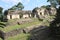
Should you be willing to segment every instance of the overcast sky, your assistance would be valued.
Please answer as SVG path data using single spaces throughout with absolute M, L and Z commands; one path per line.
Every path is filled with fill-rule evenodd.
M 19 2 L 21 2 L 24 6 L 24 10 L 31 10 L 36 7 L 39 7 L 43 5 L 46 5 L 51 4 L 46 1 L 48 0 L 0 0 L 0 7 L 3 7 L 4 9 L 5 10 L 11 7 Z

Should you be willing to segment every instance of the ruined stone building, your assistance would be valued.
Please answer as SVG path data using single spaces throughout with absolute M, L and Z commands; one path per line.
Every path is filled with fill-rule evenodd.
M 7 19 L 10 19 L 19 18 L 19 10 L 18 12 L 14 10 L 9 10 L 7 15 Z
M 34 18 L 35 17 L 40 16 L 38 17 L 43 18 L 44 18 L 50 15 L 55 15 L 57 13 L 56 8 L 52 7 L 51 6 L 49 10 L 46 8 L 41 7 L 39 8 L 33 9 L 32 14 L 35 14 Z M 37 15 L 36 16 L 36 14 L 37 14 Z
M 23 18 L 27 18 L 31 17 L 31 11 L 27 11 L 17 10 L 7 10 L 9 11 L 5 11 L 4 15 L 4 19 L 9 19 L 7 20 L 12 19 L 14 19 L 19 18 L 17 19 Z
M 41 8 L 37 10 L 37 12 L 40 18 L 44 17 L 48 15 L 49 15 L 49 11 L 45 8 Z
M 55 15 L 57 13 L 57 9 L 53 7 L 50 7 L 51 11 L 50 9 L 51 15 Z
M 35 18 L 39 16 L 39 18 L 45 18 L 50 15 L 55 15 L 56 13 L 56 8 L 52 7 L 50 7 L 49 11 L 47 8 L 39 7 L 41 8 L 36 8 L 31 11 L 21 10 L 9 10 L 4 12 L 4 19 L 9 19 L 7 20 L 12 19 L 14 19 L 19 18 L 17 19 L 25 18 L 29 18 L 33 16 L 35 17 Z

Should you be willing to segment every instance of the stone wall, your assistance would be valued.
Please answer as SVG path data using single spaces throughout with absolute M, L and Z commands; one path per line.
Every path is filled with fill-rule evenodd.
M 23 15 L 23 18 L 29 18 L 29 16 L 30 15 L 27 14 Z
M 51 7 L 51 11 L 50 9 L 51 15 L 56 15 L 57 11 L 57 9 L 53 7 Z
M 10 15 L 7 15 L 7 19 L 10 19 Z
M 38 28 L 39 26 L 39 29 L 38 30 L 43 28 L 43 26 L 42 26 L 39 24 L 31 26 L 30 26 L 23 29 L 23 33 L 29 33 L 34 29 Z M 45 28 L 46 27 L 44 27 L 44 28 Z M 35 31 L 36 31 L 36 30 L 35 29 Z
M 5 33 L 4 32 L 0 30 L 0 36 L 3 40 L 4 38 Z
M 12 37 L 23 32 L 22 30 L 24 29 L 16 29 L 9 32 L 6 32 L 6 33 L 2 31 L 0 31 L 0 36 L 3 40 L 9 37 Z
M 6 40 L 6 38 L 14 36 L 23 32 L 22 30 L 24 29 L 16 29 L 14 30 L 13 30 L 9 32 L 5 33 L 4 37 Z
M 24 15 L 23 16 L 22 18 L 29 17 L 30 16 L 32 12 L 31 11 L 19 10 L 8 10 L 8 13 L 6 14 L 7 13 L 3 13 L 7 15 L 4 16 L 8 15 L 7 16 L 8 21 L 10 18 L 11 20 L 10 15 L 12 16 L 12 19 L 18 18 L 19 19 L 20 18 L 20 14 Z
M 57 9 L 53 7 L 50 7 L 49 11 L 47 8 L 42 8 L 44 7 L 40 8 L 36 10 L 33 12 L 32 11 L 33 14 L 32 15 L 35 13 L 36 15 L 37 13 L 39 17 L 44 19 L 47 15 L 47 17 L 51 15 L 56 15 L 57 11 Z M 37 12 L 35 12 L 35 11 L 36 11 Z
M 19 19 L 20 18 L 19 15 L 12 15 L 12 19 L 14 19 L 18 18 Z
M 33 20 L 28 18 L 29 19 L 16 19 L 15 21 L 11 22 L 7 22 L 6 27 L 16 25 L 16 24 L 21 25 L 21 24 L 33 22 Z
M 8 15 L 7 16 L 8 21 L 10 19 L 16 19 L 16 18 L 20 19 L 19 15 L 15 14 L 17 15 L 10 15 L 12 16 Z

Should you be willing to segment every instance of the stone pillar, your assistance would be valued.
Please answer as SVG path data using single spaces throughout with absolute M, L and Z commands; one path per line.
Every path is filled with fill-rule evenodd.
M 10 19 L 10 15 L 7 15 L 7 19 Z

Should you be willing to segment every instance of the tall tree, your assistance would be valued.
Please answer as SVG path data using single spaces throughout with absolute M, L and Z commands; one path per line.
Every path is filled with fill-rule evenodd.
M 9 9 L 7 10 L 16 10 L 17 8 L 15 4 L 14 6 L 13 6 Z
M 20 2 L 15 6 L 19 9 L 17 10 L 22 10 L 24 7 L 22 3 Z
M 50 2 L 53 7 L 57 7 L 55 6 L 60 5 L 60 0 L 47 0 L 47 2 Z
M 16 5 L 12 6 L 9 10 L 22 10 L 24 7 L 22 3 L 20 2 Z
M 51 34 L 52 32 L 53 36 L 54 34 L 57 35 L 55 34 L 60 35 L 60 6 L 59 7 L 57 10 L 56 18 L 50 23 Z M 60 5 L 60 4 L 60 0 L 48 0 L 51 4 L 51 5 L 56 4 L 58 5 L 55 5 L 55 6 Z M 59 39 L 60 40 L 60 36 Z M 53 3 L 54 4 L 52 4 L 52 3 Z M 57 38 L 57 40 L 58 40 L 58 39 Z
M 1 22 L 3 18 L 2 17 L 2 13 L 3 9 L 4 8 L 0 7 L 0 20 Z
M 0 13 L 2 13 L 3 8 L 1 6 L 0 9 Z

